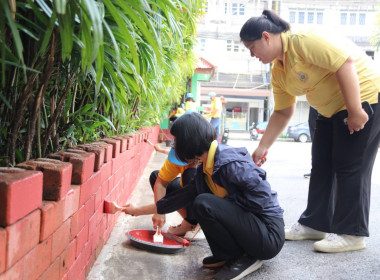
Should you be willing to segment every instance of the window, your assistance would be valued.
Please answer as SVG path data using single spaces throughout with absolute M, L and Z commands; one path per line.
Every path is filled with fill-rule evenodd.
M 340 24 L 342 25 L 346 25 L 347 23 L 347 13 L 341 13 L 340 16 Z
M 206 39 L 200 39 L 200 50 L 203 51 L 205 50 L 206 43 Z
M 237 15 L 238 13 L 238 4 L 236 3 L 232 3 L 232 15 Z
M 360 13 L 359 16 L 359 25 L 365 25 L 366 19 L 366 14 L 362 13 Z
M 239 3 L 239 15 L 245 15 L 245 4 L 241 3 L 240 5 Z
M 355 25 L 356 23 L 356 13 L 350 13 L 350 25 Z
M 228 14 L 228 3 L 225 3 L 224 12 L 226 14 Z
M 303 12 L 299 12 L 298 19 L 298 23 L 302 24 L 303 22 L 304 24 L 305 17 L 305 13 Z
M 317 15 L 317 24 L 323 24 L 323 13 L 322 12 L 318 12 Z
M 227 42 L 226 46 L 227 52 L 231 52 L 232 48 L 232 40 L 227 40 Z
M 291 11 L 289 14 L 289 23 L 295 23 L 296 13 L 297 12 Z
M 239 52 L 239 42 L 236 42 L 235 40 L 234 45 L 234 52 Z
M 307 20 L 308 24 L 313 24 L 314 22 L 314 12 L 308 12 L 308 16 Z

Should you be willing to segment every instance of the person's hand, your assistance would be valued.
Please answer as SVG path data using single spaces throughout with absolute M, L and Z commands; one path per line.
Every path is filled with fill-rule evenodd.
M 252 158 L 253 160 L 256 165 L 260 167 L 260 166 L 266 162 L 266 156 L 268 152 L 268 149 L 260 146 L 258 146 L 254 152 L 253 151 Z
M 128 204 L 122 206 L 123 210 L 121 211 L 124 212 L 126 214 L 133 216 L 138 216 L 136 215 L 138 208 L 139 207 L 137 207 L 133 204 L 132 203 L 128 203 Z
M 354 112 L 349 113 L 349 114 L 346 120 L 346 123 L 350 132 L 350 134 L 353 134 L 354 132 L 358 132 L 363 129 L 369 118 L 368 119 L 368 115 L 361 107 L 361 110 L 358 110 Z
M 152 217 L 153 227 L 155 230 L 158 226 L 159 230 L 160 232 L 161 230 L 165 224 L 166 222 L 166 216 L 164 215 L 158 214 L 154 214 Z

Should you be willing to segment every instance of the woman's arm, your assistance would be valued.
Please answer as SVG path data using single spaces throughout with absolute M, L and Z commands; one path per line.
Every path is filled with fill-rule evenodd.
M 347 123 L 348 128 L 351 134 L 364 128 L 365 123 L 368 121 L 368 116 L 362 108 L 360 94 L 360 88 L 358 78 L 353 59 L 350 56 L 343 65 L 339 69 L 336 73 L 336 75 L 347 109 L 348 114 Z
M 269 122 L 265 131 L 256 150 L 253 152 L 252 157 L 253 160 L 257 165 L 261 159 L 262 160 L 261 163 L 265 162 L 265 158 L 262 159 L 261 158 L 266 155 L 269 149 L 274 142 L 281 133 L 286 127 L 294 112 L 295 108 L 295 103 L 289 107 L 282 110 L 278 110 L 273 113 L 270 118 Z

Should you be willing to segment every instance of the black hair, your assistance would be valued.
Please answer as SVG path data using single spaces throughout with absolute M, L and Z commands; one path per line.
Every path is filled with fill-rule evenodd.
M 208 151 L 212 142 L 212 141 L 216 139 L 216 130 L 201 114 L 194 112 L 190 113 L 186 113 L 175 121 L 171 127 L 170 132 L 175 138 L 175 145 L 176 155 L 178 159 L 185 162 L 196 158 L 196 156 L 201 156 L 203 153 Z
M 265 31 L 269 33 L 276 34 L 290 30 L 290 24 L 277 15 L 274 11 L 268 10 L 264 10 L 261 16 L 257 17 L 253 17 L 248 20 L 241 28 L 240 35 L 241 41 L 246 42 L 251 42 L 258 39 L 261 39 L 263 31 Z
M 193 98 L 191 97 L 189 97 L 185 99 L 186 102 L 189 101 L 195 102 Z

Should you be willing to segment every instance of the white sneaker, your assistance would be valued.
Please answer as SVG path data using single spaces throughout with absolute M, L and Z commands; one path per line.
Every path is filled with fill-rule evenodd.
M 309 239 L 314 240 L 318 240 L 322 239 L 326 237 L 326 233 L 324 232 L 319 231 L 303 225 L 297 222 L 290 227 L 292 228 L 285 229 L 285 239 L 288 240 L 305 240 Z
M 181 236 L 185 235 L 188 231 L 193 229 L 194 226 L 192 225 L 184 219 L 183 219 L 181 224 L 176 226 L 170 226 L 167 232 L 171 234 L 172 234 L 176 235 Z
M 314 243 L 314 249 L 321 252 L 332 253 L 344 252 L 358 250 L 365 248 L 364 236 L 343 235 L 331 233 L 327 237 L 322 240 L 318 241 Z
M 199 224 L 198 224 L 191 230 L 186 232 L 184 239 L 197 241 L 198 240 L 204 240 L 205 238 L 205 236 L 202 229 L 201 229 Z

